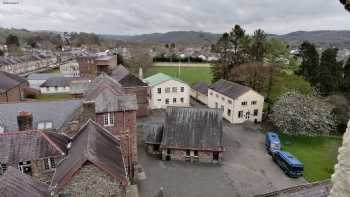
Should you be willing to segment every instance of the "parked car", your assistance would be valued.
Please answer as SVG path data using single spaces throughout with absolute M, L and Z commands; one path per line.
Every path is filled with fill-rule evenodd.
M 272 156 L 273 159 L 277 164 L 283 170 L 286 175 L 293 178 L 297 178 L 303 176 L 304 168 L 303 164 L 294 156 L 288 152 L 282 151 L 276 151 Z
M 278 134 L 273 132 L 267 132 L 266 134 L 266 138 L 265 143 L 266 149 L 270 155 L 271 154 L 272 154 L 281 149 L 281 144 Z

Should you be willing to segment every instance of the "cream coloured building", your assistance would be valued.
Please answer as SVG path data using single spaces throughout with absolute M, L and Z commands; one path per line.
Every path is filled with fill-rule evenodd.
M 208 85 L 205 83 L 201 81 L 192 86 L 191 91 L 191 97 L 196 100 L 206 105 L 208 104 Z
M 213 84 L 209 86 L 208 93 L 208 107 L 213 108 L 219 108 L 223 109 L 223 117 L 227 120 L 232 123 L 242 123 L 246 121 L 261 122 L 262 118 L 263 109 L 264 103 L 264 97 L 249 87 L 245 86 L 232 82 L 221 79 Z
M 169 106 L 173 106 L 186 107 L 190 106 L 190 87 L 184 82 L 178 79 L 174 78 L 162 73 L 159 73 L 144 79 L 144 82 L 148 84 L 150 88 L 149 92 L 150 106 L 151 109 L 156 109 L 165 108 Z

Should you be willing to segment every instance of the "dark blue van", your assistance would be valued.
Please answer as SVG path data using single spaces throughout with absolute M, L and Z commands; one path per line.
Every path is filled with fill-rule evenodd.
M 297 178 L 303 176 L 304 168 L 303 164 L 294 156 L 288 152 L 282 151 L 276 151 L 272 156 L 273 160 L 275 161 L 284 172 L 284 173 L 290 177 L 295 178 Z
M 267 132 L 266 134 L 266 138 L 265 143 L 266 149 L 270 155 L 271 154 L 272 154 L 281 149 L 281 144 L 278 134 L 273 132 Z

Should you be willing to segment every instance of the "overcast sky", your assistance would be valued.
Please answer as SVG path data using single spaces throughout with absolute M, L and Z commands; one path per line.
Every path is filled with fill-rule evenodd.
M 110 34 L 135 34 L 172 31 L 177 30 L 190 30 L 216 32 L 221 33 L 230 30 L 234 24 L 240 24 L 250 32 L 260 27 L 267 32 L 281 34 L 299 30 L 350 30 L 350 14 L 344 10 L 338 0 L 0 0 L 0 27 L 7 27 L 24 28 L 32 30 L 80 31 Z M 9 4 L 5 2 L 18 2 L 18 4 Z

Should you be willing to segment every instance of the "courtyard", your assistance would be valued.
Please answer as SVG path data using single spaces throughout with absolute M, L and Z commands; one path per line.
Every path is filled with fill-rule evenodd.
M 236 197 L 247 197 L 290 187 L 306 183 L 305 179 L 301 178 L 297 179 L 288 178 L 272 160 L 270 155 L 267 154 L 264 147 L 264 135 L 261 130 L 260 126 L 252 123 L 238 125 L 234 125 L 224 122 L 224 143 L 226 150 L 224 154 L 224 162 L 220 165 L 215 165 L 173 161 L 164 161 L 146 154 L 143 140 L 147 131 L 144 131 L 143 126 L 155 122 L 159 122 L 163 120 L 164 115 L 162 111 L 154 112 L 149 117 L 139 120 L 138 126 L 139 142 L 139 161 L 145 171 L 147 179 L 139 182 L 139 191 L 141 197 L 153 197 L 159 190 L 162 186 L 172 197 Z

